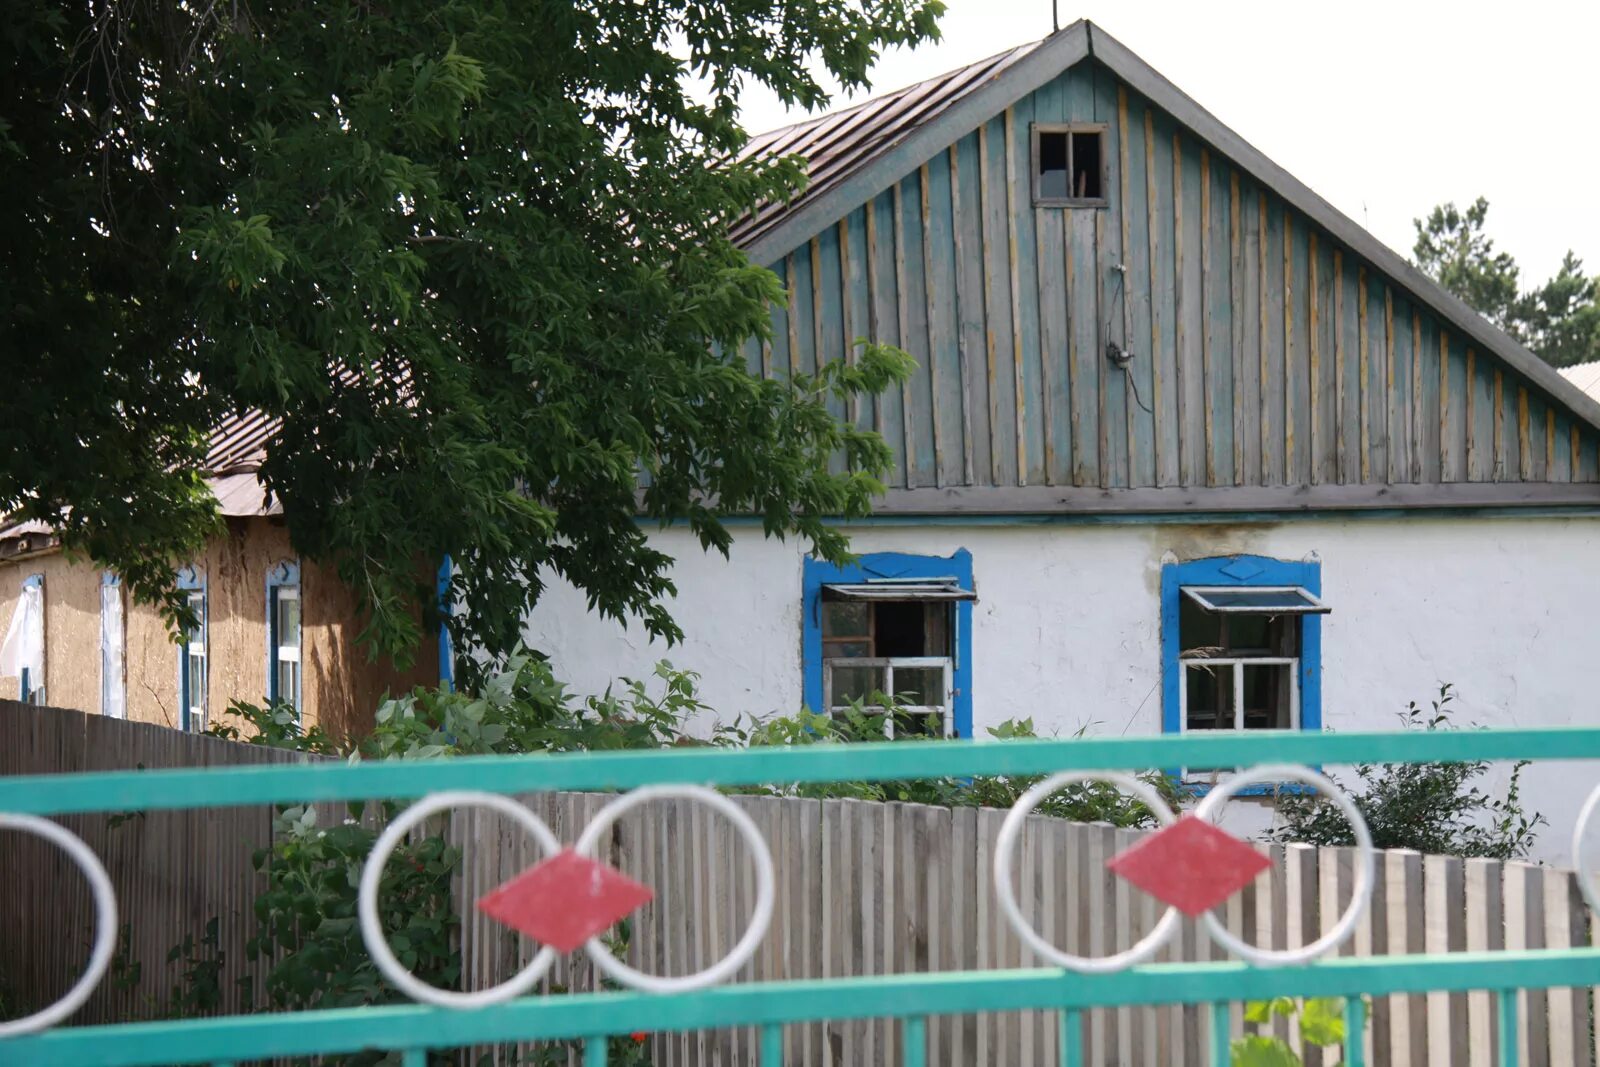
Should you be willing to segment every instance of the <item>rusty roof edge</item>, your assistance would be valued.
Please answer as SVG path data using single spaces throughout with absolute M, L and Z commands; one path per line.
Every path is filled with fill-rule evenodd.
M 1088 23 L 1081 19 L 1040 42 L 1038 46 L 994 74 L 988 84 L 967 92 L 934 118 L 867 157 L 829 189 L 797 206 L 782 220 L 743 248 L 753 262 L 765 265 L 791 250 L 824 226 L 866 203 L 871 196 L 1013 103 L 1088 55 Z
M 1471 338 L 1596 429 L 1600 429 L 1600 403 L 1560 375 L 1558 371 L 1445 289 L 1235 132 L 1102 28 L 1094 27 L 1094 58 L 1200 138 L 1210 143 L 1231 161 L 1416 296 L 1466 336 Z

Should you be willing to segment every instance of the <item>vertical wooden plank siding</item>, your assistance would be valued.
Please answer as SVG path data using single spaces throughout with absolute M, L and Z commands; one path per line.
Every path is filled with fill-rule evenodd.
M 856 361 L 852 318 L 853 284 L 855 273 L 852 261 L 849 228 L 850 216 L 846 216 L 837 222 L 837 235 L 841 280 L 840 316 L 841 320 L 841 339 L 844 347 L 843 356 L 847 364 L 853 366 Z M 857 421 L 859 397 L 851 395 L 847 404 L 847 417 L 852 426 Z
M 972 317 L 971 306 L 973 296 L 967 285 L 969 263 L 964 248 L 963 234 L 966 228 L 961 199 L 959 142 L 950 146 L 948 156 L 951 215 L 951 229 L 954 255 L 955 295 L 954 308 L 959 374 L 962 448 L 962 485 L 975 485 L 975 446 L 972 424 L 972 370 L 973 354 L 969 348 L 966 323 Z
M 1346 417 L 1346 372 L 1344 293 L 1345 291 L 1342 249 L 1335 248 L 1333 252 L 1334 304 L 1335 417 L 1336 461 L 1337 482 L 1345 485 L 1349 479 Z
M 1370 333 L 1368 323 L 1368 307 L 1369 291 L 1365 267 L 1361 266 L 1358 271 L 1359 419 L 1360 481 L 1365 484 L 1371 480 L 1371 447 L 1369 389 Z
M 1184 228 L 1183 208 L 1184 184 L 1181 134 L 1174 132 L 1172 138 L 1174 245 L 1173 259 L 1174 267 L 1175 333 L 1176 374 L 1174 383 L 1177 406 L 1177 433 L 1178 483 L 1183 486 L 1193 485 L 1191 465 L 1192 461 L 1187 444 L 1188 413 L 1186 400 L 1187 390 L 1185 369 L 1186 339 L 1186 323 L 1184 293 L 1184 268 L 1185 264 L 1183 234 Z
M 1212 221 L 1210 152 L 1203 145 L 1200 151 L 1200 253 L 1201 261 L 1200 304 L 1204 318 L 1201 330 L 1202 376 L 1202 403 L 1205 485 L 1217 486 L 1217 477 L 1212 402 L 1214 380 L 1210 315 L 1212 286 L 1211 271 L 1211 227 Z
M 1466 370 L 1465 415 L 1467 474 L 1466 480 L 1473 481 L 1478 480 L 1478 441 L 1476 429 L 1476 387 L 1475 350 L 1468 346 L 1466 351 L 1465 364 Z
M 1010 302 L 1014 383 L 1017 469 L 1017 485 L 1027 486 L 1029 475 L 1025 429 L 1025 419 L 1027 407 L 1024 383 L 1017 231 L 1015 150 L 1014 109 L 1008 107 L 1004 114 L 1005 152 L 1005 176 L 1008 253 L 1011 298 Z
M 1496 365 L 1493 375 L 1493 471 L 1492 480 L 1496 482 L 1504 481 L 1506 477 L 1505 414 L 1504 378 L 1502 369 Z
M 903 182 L 898 182 L 893 186 L 892 217 L 893 255 L 898 334 L 901 347 L 909 350 L 908 300 L 905 265 Z M 908 488 L 914 486 L 911 448 L 913 437 L 913 408 L 911 396 L 911 379 L 909 375 L 901 384 L 901 405 L 900 448 L 905 474 L 903 485 Z
M 1411 307 L 1412 333 L 1411 364 L 1411 403 L 1411 481 L 1420 483 L 1423 479 L 1423 431 L 1424 417 L 1422 364 L 1423 358 L 1422 331 L 1420 310 L 1414 303 Z
M 921 233 L 924 290 L 923 294 L 927 335 L 927 361 L 930 389 L 929 407 L 931 418 L 934 485 L 941 487 L 946 484 L 944 453 L 949 430 L 944 425 L 942 399 L 947 391 L 941 379 L 941 356 L 944 340 L 941 330 L 944 288 L 940 285 L 952 264 L 935 253 L 932 217 L 929 165 L 925 163 L 919 168 Z
M 1257 196 L 1258 218 L 1258 232 L 1257 249 L 1258 258 L 1257 277 L 1259 384 L 1260 405 L 1258 415 L 1260 482 L 1263 486 L 1271 484 L 1272 477 L 1270 457 L 1273 451 L 1271 432 L 1270 406 L 1272 402 L 1269 387 L 1269 308 L 1267 259 L 1268 225 L 1267 195 L 1265 189 L 1260 189 Z
M 1519 384 L 1516 392 L 1519 476 L 1524 482 L 1532 479 L 1532 455 L 1530 425 L 1529 398 L 1526 387 Z
M 799 316 L 799 287 L 797 266 L 792 252 L 785 258 L 786 283 L 788 302 L 786 320 L 787 349 L 786 354 L 786 374 L 792 376 L 798 372 L 798 355 L 799 345 L 797 321 Z
M 1002 469 L 1001 448 L 999 436 L 1000 410 L 995 329 L 995 302 L 990 267 L 992 258 L 990 193 L 988 177 L 989 158 L 988 123 L 984 123 L 977 129 L 978 147 L 978 166 L 976 174 L 979 202 L 979 224 L 981 239 L 981 265 L 983 286 L 984 334 L 987 382 L 989 443 L 991 461 L 990 474 L 993 485 L 1007 485 Z
M 1130 218 L 1134 213 L 1130 195 L 1131 150 L 1129 140 L 1129 107 L 1126 85 L 1116 85 L 1118 158 L 1120 163 L 1118 179 L 1118 218 L 1120 222 L 1119 289 L 1122 311 L 1122 347 L 1125 352 L 1132 350 L 1134 343 L 1132 273 L 1129 262 L 1135 253 L 1130 240 Z M 1127 460 L 1125 486 L 1145 484 L 1138 460 L 1137 438 L 1140 421 L 1134 389 L 1129 387 L 1135 372 L 1131 365 L 1122 374 L 1124 390 L 1125 449 Z
M 1032 209 L 1035 237 L 1035 304 L 1038 316 L 1045 484 L 1072 484 L 1071 462 L 1079 457 L 1098 453 L 1081 445 L 1078 404 L 1083 386 L 1078 377 L 1079 368 L 1074 346 L 1078 340 L 1077 306 L 1073 301 L 1070 322 L 1068 308 L 1076 281 L 1073 276 L 1071 223 L 1065 210 L 1057 208 Z M 1063 79 L 1058 78 L 1034 93 L 1033 117 L 1036 122 L 1064 122 L 1068 117 Z
M 1282 297 L 1283 311 L 1283 412 L 1284 438 L 1283 480 L 1286 485 L 1296 481 L 1296 365 L 1294 342 L 1294 278 L 1292 248 L 1294 221 L 1286 203 L 1283 207 L 1282 247 L 1283 255 Z
M 1384 347 L 1382 356 L 1385 408 L 1384 428 L 1386 463 L 1386 482 L 1395 483 L 1399 477 L 1398 442 L 1400 438 L 1396 432 L 1397 404 L 1395 393 L 1395 341 L 1393 295 L 1392 289 L 1385 283 L 1383 292 L 1384 298 Z
M 1132 424 L 1128 417 L 1128 376 L 1105 357 L 1110 342 L 1116 340 L 1121 348 L 1127 348 L 1126 331 L 1117 336 L 1117 325 L 1125 320 L 1128 296 L 1125 272 L 1125 211 L 1120 180 L 1107 180 L 1103 192 L 1108 206 L 1092 212 L 1094 221 L 1096 294 L 1094 358 L 1099 431 L 1102 444 L 1101 487 L 1122 488 L 1131 484 L 1133 450 L 1128 446 Z M 1091 74 L 1091 117 L 1103 127 L 1102 159 L 1115 163 L 1123 158 L 1117 107 L 1116 80 L 1105 68 L 1080 64 Z M 1121 315 L 1117 312 L 1116 303 L 1122 303 Z
M 1453 440 L 1451 431 L 1450 388 L 1451 361 L 1449 332 L 1441 327 L 1438 332 L 1439 385 L 1438 432 L 1440 445 L 1438 458 L 1439 468 L 1439 481 L 1450 482 L 1459 480 L 1459 473 L 1454 464 Z
M 1244 451 L 1245 419 L 1243 389 L 1244 363 L 1244 329 L 1242 309 L 1244 303 L 1241 237 L 1241 198 L 1239 173 L 1230 167 L 1229 277 L 1232 377 L 1233 452 L 1233 485 L 1245 485 Z
M 1309 450 L 1308 481 L 1317 485 L 1321 480 L 1322 447 L 1319 402 L 1320 352 L 1319 291 L 1317 233 L 1312 229 L 1308 234 L 1308 322 Z
M 1144 133 L 1146 164 L 1146 200 L 1148 231 L 1148 253 L 1150 328 L 1149 358 L 1151 369 L 1151 404 L 1154 414 L 1152 431 L 1156 486 L 1173 484 L 1169 472 L 1164 425 L 1166 421 L 1162 386 L 1164 357 L 1162 319 L 1165 293 L 1160 287 L 1158 279 L 1161 261 L 1160 240 L 1160 204 L 1158 198 L 1158 172 L 1155 145 L 1153 108 L 1146 106 L 1144 113 Z

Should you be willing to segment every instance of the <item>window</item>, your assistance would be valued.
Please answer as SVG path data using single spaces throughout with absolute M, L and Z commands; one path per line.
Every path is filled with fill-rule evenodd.
M 0 674 L 17 676 L 18 680 L 18 700 L 42 705 L 46 700 L 44 591 L 42 575 L 36 574 L 24 579 L 3 641 L 0 645 Z
M 299 572 L 296 564 L 284 561 L 273 568 L 268 579 L 267 602 L 269 640 L 268 687 L 269 700 L 292 705 L 299 713 L 302 709 L 301 686 L 302 638 Z
M 1320 563 L 1286 562 L 1251 555 L 1166 564 L 1162 577 L 1163 705 L 1165 729 L 1170 732 L 1221 729 L 1320 729 L 1320 617 L 1330 610 L 1320 601 Z
M 186 567 L 180 572 L 179 587 L 186 591 L 186 604 L 195 617 L 195 624 L 184 632 L 180 648 L 180 727 L 187 732 L 203 732 L 206 726 L 208 701 L 207 598 L 204 577 L 194 567 Z
M 100 588 L 101 714 L 114 718 L 125 718 L 124 616 L 121 584 L 117 575 L 108 571 L 103 573 Z
M 973 591 L 970 554 L 963 550 L 947 558 L 884 553 L 865 556 L 856 564 L 842 568 L 808 558 L 804 575 L 804 625 L 805 704 L 838 715 L 856 701 L 870 703 L 881 696 L 893 699 L 901 712 L 882 718 L 886 737 L 971 736 L 970 640 Z
M 1105 124 L 1082 123 L 1078 124 L 1034 124 L 1032 128 L 1033 140 L 1033 201 L 1037 206 L 1106 207 L 1106 155 L 1104 151 Z

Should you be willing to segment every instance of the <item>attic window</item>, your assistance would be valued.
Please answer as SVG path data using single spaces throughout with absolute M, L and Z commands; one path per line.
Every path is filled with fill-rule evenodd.
M 1104 141 L 1107 127 L 1103 124 L 1034 124 L 1032 128 L 1033 140 L 1033 197 L 1035 206 L 1104 207 L 1106 183 Z

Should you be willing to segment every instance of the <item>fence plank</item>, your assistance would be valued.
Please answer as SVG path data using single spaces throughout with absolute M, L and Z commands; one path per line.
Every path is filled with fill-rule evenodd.
M 1463 862 L 1455 857 L 1427 856 L 1423 871 L 1426 924 L 1424 940 L 1426 951 L 1431 954 L 1465 951 L 1466 906 Z M 1429 993 L 1427 997 L 1428 1064 L 1432 1067 L 1454 1067 L 1451 1057 L 1467 1047 L 1467 1020 L 1465 994 Z
M 1466 943 L 1468 952 L 1498 951 L 1505 948 L 1502 884 L 1502 863 L 1486 859 L 1467 859 L 1464 864 L 1466 897 Z M 1498 1008 L 1494 992 L 1474 991 L 1468 994 L 1468 1015 L 1469 1043 L 1466 1051 L 1471 1067 L 1492 1067 L 1498 1040 Z
M 1381 876 L 1385 882 L 1388 926 L 1387 951 L 1392 955 L 1420 953 L 1424 947 L 1422 855 L 1412 850 L 1392 850 L 1383 854 Z M 1391 1014 L 1391 1064 L 1395 1067 L 1421 1067 L 1427 1060 L 1426 999 L 1420 995 L 1398 995 L 1389 998 Z
M 1507 950 L 1544 948 L 1544 870 L 1530 864 L 1511 862 L 1504 866 L 1503 898 L 1505 911 L 1505 946 Z M 1545 991 L 1528 989 L 1517 992 L 1518 1031 L 1517 1040 L 1519 1063 L 1525 1067 L 1549 1067 Z

